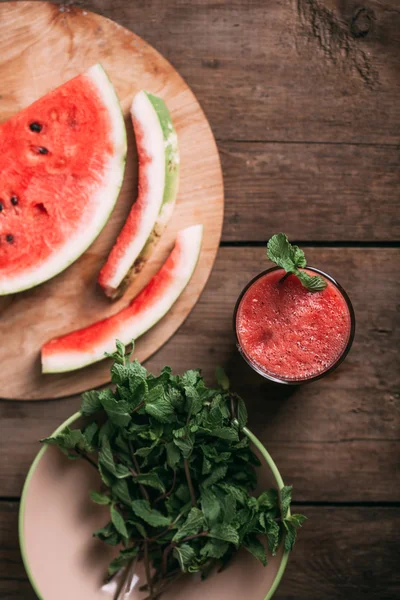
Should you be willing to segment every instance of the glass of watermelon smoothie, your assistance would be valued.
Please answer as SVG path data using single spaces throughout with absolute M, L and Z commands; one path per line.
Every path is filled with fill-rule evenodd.
M 303 271 L 312 276 L 319 275 L 327 284 L 323 291 L 312 292 L 307 289 L 296 275 L 287 273 L 280 266 L 265 270 L 248 283 L 240 295 L 234 311 L 234 327 L 239 351 L 250 366 L 265 378 L 277 383 L 295 385 L 313 381 L 326 375 L 332 371 L 342 362 L 349 351 L 354 338 L 355 328 L 355 315 L 350 299 L 342 287 L 332 277 L 317 269 L 309 267 Z

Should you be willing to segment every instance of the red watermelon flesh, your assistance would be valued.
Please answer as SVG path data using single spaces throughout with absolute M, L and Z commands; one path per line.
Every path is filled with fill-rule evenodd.
M 34 286 L 60 272 L 80 256 L 98 235 L 108 218 L 116 201 L 123 176 L 126 151 L 126 134 L 123 119 L 117 98 L 110 82 L 99 64 L 86 73 L 78 76 L 43 97 L 4 123 L 0 127 L 0 294 L 11 293 Z
M 104 359 L 106 352 L 111 353 L 115 347 L 115 340 L 119 339 L 125 344 L 129 344 L 133 339 L 137 339 L 147 331 L 167 313 L 189 283 L 196 266 L 200 253 L 202 241 L 203 229 L 202 225 L 195 225 L 179 232 L 175 246 L 165 263 L 144 289 L 136 296 L 128 306 L 110 317 L 81 329 L 49 341 L 42 348 L 42 368 L 45 373 L 71 371 Z

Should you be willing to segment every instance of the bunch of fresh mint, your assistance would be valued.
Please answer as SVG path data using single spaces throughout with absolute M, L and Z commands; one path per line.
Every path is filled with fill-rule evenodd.
M 82 414 L 91 417 L 90 423 L 81 430 L 66 429 L 58 435 L 42 441 L 57 445 L 70 459 L 85 458 L 98 470 L 103 484 L 100 492 L 90 492 L 93 502 L 110 506 L 110 521 L 93 535 L 111 545 L 121 545 L 120 554 L 109 565 L 109 576 L 126 566 L 125 588 L 137 560 L 144 560 L 147 578 L 146 589 L 149 599 L 157 598 L 182 572 L 200 572 L 204 578 L 214 567 L 222 568 L 242 545 L 266 566 L 267 560 L 266 546 L 274 556 L 282 540 L 286 551 L 291 550 L 296 538 L 296 531 L 306 517 L 300 515 L 290 515 L 291 487 L 285 486 L 279 493 L 273 489 L 263 492 L 257 497 L 250 494 L 257 484 L 256 468 L 260 462 L 249 446 L 249 440 L 242 432 L 247 420 L 247 412 L 243 400 L 229 390 L 229 382 L 221 369 L 218 374 L 220 389 L 209 389 L 198 371 L 190 370 L 180 376 L 174 376 L 168 366 L 155 378 L 138 361 L 130 362 L 123 345 L 118 341 L 111 373 L 114 389 L 85 392 L 82 397 Z M 121 588 L 116 597 L 123 597 Z

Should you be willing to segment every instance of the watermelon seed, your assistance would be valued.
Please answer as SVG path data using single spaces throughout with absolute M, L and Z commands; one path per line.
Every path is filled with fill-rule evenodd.
M 29 126 L 32 132 L 37 132 L 37 133 L 41 132 L 42 128 L 42 125 L 36 122 L 31 122 Z
M 13 243 L 14 239 L 14 236 L 11 234 L 7 234 L 6 239 L 7 242 L 9 243 Z
M 44 147 L 38 147 L 38 150 L 39 154 L 45 155 L 48 154 L 48 149 Z
M 11 197 L 11 202 L 13 206 L 16 206 L 18 203 L 18 197 L 14 195 L 14 196 Z
M 3 205 L 4 204 L 0 203 L 0 212 L 2 212 L 4 207 L 3 206 Z

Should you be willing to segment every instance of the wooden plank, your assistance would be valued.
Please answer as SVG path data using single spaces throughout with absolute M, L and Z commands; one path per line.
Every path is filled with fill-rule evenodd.
M 395 549 L 400 540 L 400 508 L 332 507 L 305 507 L 299 508 L 308 518 L 300 533 L 282 582 L 275 597 L 278 600 L 307 600 L 319 598 L 336 600 L 350 596 L 355 600 L 359 599 L 394 600 L 400 593 L 400 581 Z M 18 502 L 0 502 L 0 597 L 4 600 L 29 600 L 35 597 L 30 591 L 20 556 L 17 535 L 17 520 Z
M 201 366 L 208 381 L 214 382 L 214 370 L 217 365 L 224 366 L 231 377 L 233 387 L 241 393 L 248 403 L 251 426 L 270 450 L 288 483 L 294 483 L 296 500 L 353 501 L 398 501 L 399 472 L 396 468 L 399 448 L 399 378 L 396 351 L 399 336 L 397 304 L 398 300 L 398 283 L 393 274 L 393 266 L 399 263 L 400 249 L 306 248 L 309 262 L 336 276 L 349 293 L 354 303 L 357 320 L 357 330 L 353 349 L 343 365 L 327 378 L 297 389 L 270 385 L 251 370 L 237 353 L 232 329 L 232 311 L 239 293 L 250 278 L 268 266 L 263 248 L 222 248 L 209 283 L 194 311 L 172 340 L 146 364 L 155 372 L 167 363 L 177 371 Z M 79 407 L 79 398 L 74 398 L 50 402 L 24 403 L 0 402 L 0 496 L 18 496 L 25 474 L 39 446 L 37 440 L 51 433 L 56 427 Z
M 0 580 L 0 592 L 2 600 L 37 600 L 37 597 L 32 588 L 28 580 L 11 580 L 7 579 L 5 580 Z
M 398 190 L 400 186 L 400 154 L 398 148 L 385 146 L 336 145 L 324 144 L 266 144 L 223 142 L 219 146 L 225 180 L 225 214 L 223 236 L 223 241 L 256 241 L 268 239 L 271 234 L 283 229 L 292 240 L 351 241 L 400 240 L 400 216 L 398 208 Z
M 395 600 L 400 595 L 400 581 L 396 548 L 400 540 L 398 530 L 400 523 L 400 510 L 393 508 L 353 508 L 301 507 L 298 512 L 303 512 L 308 518 L 299 535 L 298 543 L 293 552 L 281 585 L 273 599 L 278 600 L 337 600 L 346 598 L 376 600 Z
M 400 89 L 398 32 L 400 25 L 400 14 L 397 0 L 368 0 L 368 18 L 359 13 L 361 5 L 355 0 L 295 0 L 291 2 L 256 0 L 169 0 L 141 0 L 129 3 L 124 0 L 83 0 L 83 10 L 95 10 L 133 30 L 154 46 L 170 60 L 191 86 L 203 106 L 218 139 L 245 140 L 314 141 L 398 144 L 400 129 L 400 107 L 398 100 Z M 364 26 L 364 36 L 358 33 Z

